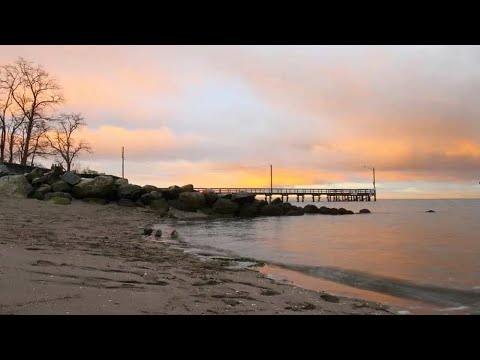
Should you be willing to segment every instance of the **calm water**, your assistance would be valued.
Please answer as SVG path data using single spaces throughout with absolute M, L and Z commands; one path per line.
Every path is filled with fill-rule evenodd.
M 357 212 L 364 207 L 369 208 L 373 214 L 342 216 L 308 215 L 297 217 L 264 217 L 252 219 L 236 219 L 192 222 L 180 221 L 182 237 L 196 247 L 213 247 L 240 256 L 261 259 L 273 264 L 261 269 L 264 273 L 285 278 L 300 286 L 346 296 L 359 297 L 369 300 L 383 302 L 413 313 L 428 314 L 463 314 L 480 313 L 480 200 L 380 200 L 376 202 L 353 203 L 320 203 L 330 207 L 343 207 Z M 431 208 L 437 213 L 424 213 Z

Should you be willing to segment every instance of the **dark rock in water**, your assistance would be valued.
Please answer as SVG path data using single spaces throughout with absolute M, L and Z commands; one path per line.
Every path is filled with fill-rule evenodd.
M 49 200 L 54 197 L 64 198 L 69 199 L 71 200 L 72 198 L 71 194 L 64 192 L 51 192 L 44 195 L 44 199 L 48 201 Z
M 371 213 L 370 210 L 366 209 L 361 209 L 359 212 L 359 214 L 362 214 Z
M 155 200 L 154 199 L 153 196 L 149 193 L 145 193 L 147 194 L 143 194 L 140 198 L 140 201 L 145 205 L 150 205 L 151 201 Z
M 74 186 L 78 184 L 81 180 L 81 178 L 77 175 L 74 173 L 70 171 L 66 171 L 61 177 L 61 179 L 71 186 Z
M 350 210 L 347 210 L 346 214 L 349 215 L 354 214 L 354 212 Z
M 339 208 L 338 210 L 338 214 L 340 215 L 344 215 L 347 214 L 347 210 L 344 208 Z
M 109 202 L 106 199 L 102 198 L 83 198 L 82 201 L 87 203 L 90 204 L 106 205 Z
M 204 194 L 200 192 L 184 192 L 179 195 L 179 201 L 183 203 L 184 211 L 195 211 L 202 208 L 206 206 L 206 202 Z
M 328 302 L 337 303 L 338 303 L 340 299 L 336 296 L 328 294 L 323 294 L 319 296 L 324 300 Z
M 152 226 L 148 225 L 143 229 L 143 234 L 148 236 L 152 234 L 154 230 Z
M 151 193 L 152 191 L 156 191 L 160 190 L 155 186 L 151 185 L 144 185 L 142 188 L 142 193 L 144 194 Z
M 329 214 L 332 215 L 337 215 L 339 214 L 339 210 L 336 208 L 331 208 Z
M 150 204 L 150 208 L 154 210 L 161 211 L 165 212 L 169 210 L 169 206 L 168 202 L 164 199 L 163 198 L 161 199 L 156 199 L 151 201 Z
M 173 230 L 170 235 L 171 238 L 173 239 L 178 238 L 179 235 L 177 231 L 175 230 Z
M 330 208 L 323 206 L 319 208 L 318 213 L 323 214 L 321 215 L 326 215 L 330 214 L 331 210 Z
M 278 204 L 282 204 L 283 202 L 282 198 L 276 198 L 270 203 L 273 205 Z
M 259 208 L 257 204 L 253 203 L 245 203 L 247 204 L 243 204 L 240 208 L 240 210 L 238 215 L 242 217 L 254 217 L 258 215 L 259 215 Z
M 427 210 L 426 213 L 437 213 L 433 210 Z
M 116 190 L 114 183 L 114 179 L 109 176 L 102 176 L 104 175 L 95 177 L 93 180 L 87 181 L 88 180 L 83 180 L 79 183 L 73 187 L 72 192 L 73 196 L 77 198 L 90 198 L 88 197 L 97 198 L 113 198 Z
M 259 200 L 258 203 L 257 202 L 259 208 L 260 208 L 269 204 L 268 203 L 266 200 Z
M 174 185 L 176 186 L 170 186 L 169 188 L 165 189 L 162 190 L 162 197 L 168 200 L 170 200 L 177 199 L 180 193 L 184 192 L 184 190 L 178 186 Z
M 218 196 L 213 189 L 205 189 L 203 192 L 207 206 L 212 206 L 218 198 Z
M 291 203 L 287 202 L 282 202 L 284 203 L 280 203 L 276 205 L 281 206 L 282 210 L 283 210 L 283 214 L 287 214 L 290 211 L 295 209 L 295 208 Z
M 233 214 L 237 212 L 239 208 L 239 207 L 238 203 L 236 203 L 230 200 L 223 197 L 221 198 L 220 198 L 213 204 L 212 208 L 215 213 L 227 215 L 228 214 Z
M 253 203 L 255 199 L 255 194 L 248 193 L 244 192 L 242 192 L 233 194 L 231 200 L 240 204 L 251 203 Z
M 304 215 L 304 211 L 296 209 L 292 210 L 291 210 L 285 215 L 290 216 L 300 216 Z
M 156 231 L 155 229 L 154 236 L 157 237 L 161 237 L 162 235 L 162 230 L 158 229 Z
M 70 192 L 71 190 L 71 189 L 70 185 L 66 182 L 62 180 L 59 181 L 51 185 L 53 191 L 58 192 Z
M 315 214 L 319 212 L 319 208 L 318 210 L 317 206 L 313 205 L 306 205 L 304 208 L 304 212 L 310 214 Z
M 185 185 L 180 188 L 185 192 L 193 192 L 194 190 L 194 186 L 191 184 L 187 184 L 189 185 Z
M 70 205 L 71 203 L 71 199 L 63 197 L 50 197 L 48 201 L 58 205 Z
M 119 206 L 130 207 L 135 207 L 135 203 L 132 200 L 128 199 L 121 198 L 117 203 Z
M 128 179 L 123 178 L 119 178 L 114 181 L 114 185 L 118 187 L 122 186 L 127 185 L 129 184 Z
M 46 171 L 39 168 L 34 168 L 30 173 L 26 175 L 27 180 L 30 182 L 31 182 L 36 178 L 38 178 L 44 175 L 45 172 Z M 1 169 L 0 172 L 1 174 Z
M 133 201 L 133 202 L 137 200 L 140 196 L 142 189 L 139 185 L 135 185 L 130 184 L 126 185 L 123 185 L 117 188 L 117 197 L 120 199 L 128 199 Z
M 283 208 L 281 205 L 277 204 L 271 204 L 261 207 L 260 212 L 261 215 L 266 216 L 282 216 L 284 213 Z

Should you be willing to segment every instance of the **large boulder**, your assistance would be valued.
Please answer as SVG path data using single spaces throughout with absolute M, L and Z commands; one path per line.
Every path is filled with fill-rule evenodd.
M 200 192 L 184 192 L 179 195 L 179 201 L 180 201 L 184 204 L 187 211 L 194 211 L 202 208 L 206 206 L 206 203 L 204 194 Z
M 8 175 L 0 178 L 0 196 L 25 197 L 29 196 L 33 192 L 33 188 L 24 175 Z
M 330 213 L 328 214 L 333 215 L 339 215 L 339 210 L 336 208 L 331 208 L 330 211 Z
M 81 180 L 81 178 L 77 175 L 74 173 L 70 171 L 66 171 L 61 177 L 61 179 L 71 186 L 74 186 L 78 184 Z
M 214 190 L 210 189 L 206 189 L 201 192 L 204 194 L 207 206 L 212 206 L 218 198 L 218 196 Z
M 290 211 L 295 209 L 295 208 L 292 204 L 287 202 L 284 202 L 276 205 L 279 206 L 283 209 L 283 214 L 287 214 Z
M 282 198 L 276 198 L 270 203 L 274 205 L 276 204 L 280 204 L 284 202 L 283 201 Z
M 44 185 L 40 185 L 38 189 L 35 190 L 32 197 L 39 200 L 44 200 L 44 195 L 52 191 L 52 187 L 51 186 L 47 184 L 42 184 Z
M 347 210 L 344 208 L 339 208 L 338 210 L 338 214 L 340 215 L 344 215 L 347 214 Z
M 117 190 L 117 197 L 120 199 L 129 199 L 133 201 L 136 201 L 140 196 L 142 189 L 139 185 L 135 185 L 129 184 L 128 185 L 124 185 L 120 186 Z
M 300 216 L 304 215 L 304 211 L 299 209 L 293 209 L 286 213 L 287 216 Z
M 359 214 L 364 214 L 371 213 L 370 210 L 366 209 L 361 209 L 359 212 Z
M 61 180 L 61 178 L 62 170 L 59 168 L 55 168 L 55 169 L 44 174 L 41 178 L 43 178 L 43 183 L 45 183 L 51 185 Z
M 83 180 L 79 183 L 73 187 L 72 192 L 73 196 L 77 198 L 84 198 L 88 197 L 97 198 L 110 198 L 114 196 L 115 190 L 114 179 L 109 176 L 99 176 L 90 181 Z
M 244 203 L 240 208 L 238 215 L 244 217 L 254 217 L 258 215 L 259 215 L 259 208 L 258 204 L 252 203 Z
M 329 215 L 331 211 L 331 209 L 327 207 L 323 206 L 319 208 L 318 213 L 319 213 L 323 215 Z
M 174 185 L 175 186 L 170 186 L 169 188 L 165 189 L 162 190 L 162 195 L 164 199 L 170 200 L 177 199 L 180 193 L 184 192 L 184 190 L 178 186 Z
M 48 201 L 49 200 L 54 197 L 65 198 L 70 199 L 71 201 L 72 197 L 71 194 L 64 192 L 51 192 L 44 195 L 44 199 Z
M 151 201 L 150 206 L 151 209 L 159 211 L 165 212 L 169 210 L 169 205 L 167 201 L 165 199 L 161 198 L 162 199 L 156 199 Z
M 284 214 L 283 207 L 278 204 L 270 204 L 262 207 L 261 206 L 260 213 L 261 215 L 266 216 L 280 216 Z
M 317 206 L 311 204 L 304 206 L 304 212 L 308 214 L 315 214 L 319 212 L 319 210 Z
M 143 194 L 150 193 L 153 191 L 157 191 L 159 190 L 156 186 L 150 185 L 144 185 L 142 188 L 142 192 Z
M 61 180 L 51 185 L 53 191 L 58 192 L 70 192 L 71 190 L 71 188 L 69 184 L 63 180 Z
M 161 199 L 162 197 L 162 192 L 158 191 L 151 191 L 153 192 L 149 192 L 149 195 L 153 197 L 153 199 Z
M 232 195 L 232 199 L 231 200 L 240 204 L 249 203 L 250 203 L 254 202 L 255 198 L 255 194 L 244 192 L 239 192 L 241 193 L 236 193 Z
M 145 193 L 140 197 L 140 201 L 145 205 L 150 205 L 151 201 L 155 200 L 154 199 L 152 195 L 149 194 L 151 193 Z
M 0 164 L 0 177 L 1 177 L 5 176 L 9 174 L 9 170 L 7 166 L 3 164 Z
M 212 208 L 215 213 L 226 215 L 233 214 L 237 212 L 239 208 L 239 204 L 225 198 L 220 198 L 213 204 Z
M 124 185 L 128 185 L 128 179 L 122 178 L 120 178 L 115 180 L 114 184 L 119 187 Z
M 30 182 L 34 181 L 32 180 L 34 179 L 43 176 L 45 172 L 45 170 L 38 168 L 34 168 L 30 173 L 26 175 L 27 180 Z
M 193 192 L 194 190 L 194 186 L 192 184 L 189 184 L 182 186 L 181 189 L 186 192 Z

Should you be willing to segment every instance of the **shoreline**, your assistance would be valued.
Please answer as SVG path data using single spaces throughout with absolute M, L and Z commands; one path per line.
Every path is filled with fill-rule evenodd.
M 359 299 L 336 296 L 274 281 L 257 270 L 229 268 L 225 261 L 202 261 L 191 254 L 159 242 L 145 240 L 142 229 L 147 224 L 161 224 L 162 219 L 156 214 L 141 208 L 125 208 L 115 204 L 93 205 L 74 200 L 69 207 L 32 199 L 1 197 L 0 202 L 0 285 L 3 290 L 0 296 L 0 314 L 228 314 L 397 314 L 390 306 Z M 169 236 L 165 234 L 158 240 L 162 242 Z M 177 230 L 182 238 L 181 225 Z

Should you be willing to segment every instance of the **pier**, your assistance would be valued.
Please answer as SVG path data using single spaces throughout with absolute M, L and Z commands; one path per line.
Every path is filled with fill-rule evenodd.
M 265 200 L 269 199 L 271 202 L 272 196 L 280 196 L 284 202 L 284 200 L 288 201 L 290 197 L 296 198 L 298 202 L 304 202 L 305 196 L 311 196 L 313 202 L 317 201 L 320 202 L 323 195 L 327 202 L 334 201 L 342 201 L 342 202 L 357 201 L 376 201 L 376 189 L 310 189 L 288 188 L 196 188 L 193 190 L 200 191 L 210 189 L 220 194 L 249 193 L 261 196 L 265 196 Z

